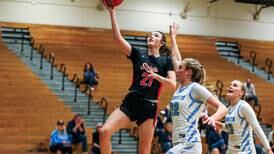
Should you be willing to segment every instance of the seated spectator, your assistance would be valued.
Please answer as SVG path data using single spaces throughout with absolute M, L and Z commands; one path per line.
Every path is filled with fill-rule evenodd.
M 72 151 L 71 142 L 67 133 L 66 132 L 64 124 L 64 121 L 61 120 L 57 122 L 57 126 L 55 130 L 51 133 L 50 144 L 49 144 L 51 153 L 52 152 L 56 152 L 58 154 L 65 153 L 72 154 Z
M 256 104 L 260 103 L 258 101 L 258 97 L 256 96 L 255 87 L 253 83 L 252 83 L 250 78 L 247 78 L 246 82 L 244 83 L 246 90 L 245 96 L 245 100 L 248 102 L 253 100 L 255 104 Z
M 274 130 L 273 130 L 269 132 L 268 137 L 268 141 L 271 145 L 273 142 L 274 134 Z
M 84 121 L 81 116 L 82 115 L 76 114 L 72 120 L 70 121 L 69 122 L 67 126 L 67 132 L 71 138 L 72 144 L 78 145 L 79 143 L 82 144 L 82 152 L 87 153 L 87 137 L 85 132 Z
M 226 147 L 225 142 L 221 134 L 221 129 L 220 132 L 217 132 L 213 126 L 209 125 L 207 125 L 206 128 L 206 135 L 208 147 L 208 149 L 210 152 L 210 153 L 214 154 L 218 154 L 225 153 L 225 151 Z
M 38 143 L 35 149 L 36 149 L 36 152 L 48 152 L 48 149 L 45 143 L 41 142 L 39 143 Z
M 156 136 L 157 138 L 159 134 L 165 130 L 164 127 L 164 123 L 173 121 L 171 119 L 169 108 L 169 104 L 165 109 L 160 111 L 157 117 L 157 121 L 154 133 L 155 138 Z
M 157 120 L 157 121 L 154 134 L 156 137 L 158 133 L 159 135 L 158 131 L 159 132 L 164 130 L 164 125 L 162 121 L 163 117 L 163 115 L 161 113 L 161 111 L 159 115 L 158 113 Z
M 274 144 L 270 144 L 273 154 L 274 152 Z
M 158 133 L 159 138 L 159 142 L 161 146 L 162 152 L 165 153 L 172 147 L 172 128 L 173 126 L 171 122 L 166 122 L 164 125 L 164 131 L 158 132 L 159 134 Z
M 151 149 L 150 154 L 162 154 L 162 152 L 160 144 L 158 142 L 158 137 L 154 137 L 151 144 Z
M 96 73 L 94 68 L 92 64 L 88 63 L 86 63 L 84 69 L 84 83 L 88 85 L 93 89 L 94 89 L 94 86 L 97 85 L 98 85 L 98 81 L 99 77 L 97 73 Z
M 271 148 L 274 153 L 274 130 L 273 130 L 269 133 L 268 138 L 268 140 Z
M 99 136 L 99 132 L 102 126 L 102 123 L 98 123 L 96 126 L 96 130 L 92 135 L 92 140 L 93 138 L 92 143 L 92 150 L 91 148 L 92 154 L 98 154 L 102 153 L 100 151 L 100 143 Z

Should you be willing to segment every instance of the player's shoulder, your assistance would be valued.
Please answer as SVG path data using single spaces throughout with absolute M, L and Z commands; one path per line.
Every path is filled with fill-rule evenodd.
M 248 103 L 244 100 L 240 100 L 239 108 L 243 109 L 252 110 L 253 110 L 249 103 Z
M 204 86 L 196 82 L 193 82 L 191 86 L 193 90 L 197 90 L 204 89 L 202 90 L 206 89 Z
M 132 46 L 131 52 L 135 55 L 142 55 L 147 54 L 147 51 L 145 50 L 141 50 L 138 48 Z

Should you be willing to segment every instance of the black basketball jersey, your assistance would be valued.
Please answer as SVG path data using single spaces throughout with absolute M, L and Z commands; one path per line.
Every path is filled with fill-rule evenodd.
M 131 55 L 128 58 L 132 60 L 133 66 L 133 77 L 132 84 L 129 89 L 130 94 L 131 93 L 135 93 L 143 97 L 148 100 L 155 101 L 159 98 L 160 94 L 161 87 L 161 83 L 157 80 L 152 77 L 149 77 L 149 73 L 145 70 L 151 70 L 155 72 L 157 74 L 163 77 L 167 77 L 167 72 L 169 71 L 173 71 L 174 69 L 172 61 L 170 57 L 164 56 L 154 57 L 156 56 L 149 56 L 147 51 L 141 51 L 136 48 L 132 47 Z

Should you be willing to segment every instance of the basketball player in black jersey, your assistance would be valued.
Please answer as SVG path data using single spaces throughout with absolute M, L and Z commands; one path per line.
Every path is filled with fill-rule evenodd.
M 133 82 L 128 93 L 125 97 L 121 106 L 111 113 L 111 114 L 103 126 L 100 132 L 100 145 L 102 154 L 111 154 L 111 136 L 120 129 L 125 127 L 133 121 L 136 121 L 138 126 L 139 140 L 139 154 L 150 154 L 150 147 L 155 126 L 155 121 L 157 114 L 157 102 L 159 97 L 161 86 L 169 86 L 175 90 L 176 86 L 176 80 L 173 63 L 175 64 L 175 59 L 179 61 L 181 60 L 180 54 L 175 39 L 178 28 L 178 25 L 174 24 L 170 26 L 170 34 L 172 41 L 172 54 L 166 46 L 166 39 L 164 34 L 159 31 L 151 32 L 147 39 L 148 51 L 141 51 L 133 47 L 122 37 L 116 19 L 115 10 L 106 7 L 110 14 L 112 27 L 114 38 L 117 43 L 122 50 L 131 61 L 133 65 Z M 171 57 L 175 57 L 173 61 Z

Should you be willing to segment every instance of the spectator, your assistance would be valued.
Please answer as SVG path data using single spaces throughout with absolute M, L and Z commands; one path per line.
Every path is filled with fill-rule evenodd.
M 64 121 L 61 120 L 57 122 L 57 126 L 55 130 L 51 133 L 50 146 L 50 151 L 52 152 L 56 152 L 58 154 L 65 153 L 72 154 L 72 151 L 71 142 L 67 133 L 66 132 L 64 125 Z
M 163 115 L 161 113 L 161 111 L 159 115 L 158 113 L 157 120 L 157 121 L 154 134 L 156 137 L 158 133 L 159 134 L 158 132 L 160 132 L 164 130 L 164 125 L 162 121 L 163 117 Z
M 162 152 L 165 153 L 172 147 L 172 123 L 170 122 L 166 122 L 164 125 L 164 131 L 160 132 L 159 133 L 159 142 L 161 146 Z
M 36 152 L 48 152 L 47 145 L 46 147 L 45 143 L 41 142 L 39 142 L 36 147 Z
M 269 132 L 268 137 L 268 141 L 271 145 L 273 143 L 274 131 L 274 130 L 273 130 Z
M 258 104 L 258 97 L 256 96 L 255 87 L 253 83 L 252 83 L 250 78 L 247 78 L 246 83 L 244 83 L 244 85 L 246 89 L 245 100 L 248 102 L 253 100 L 256 105 Z
M 85 83 L 91 87 L 93 90 L 94 88 L 95 87 L 93 86 L 98 85 L 98 81 L 99 77 L 94 68 L 92 64 L 90 63 L 86 63 L 84 69 L 84 83 Z
M 81 116 L 82 115 L 76 114 L 72 120 L 68 123 L 67 127 L 67 131 L 70 136 L 72 140 L 72 144 L 74 144 L 76 145 L 80 143 L 82 144 L 82 152 L 87 153 L 87 137 L 85 132 L 84 121 Z
M 269 133 L 268 138 L 268 140 L 272 150 L 274 153 L 274 130 L 273 130 Z
M 101 154 L 100 149 L 100 143 L 99 136 L 99 132 L 102 126 L 102 123 L 98 123 L 96 126 L 96 132 L 93 133 L 92 138 L 93 139 L 92 144 L 92 148 L 91 150 L 92 154 Z
M 218 133 L 213 126 L 209 125 L 207 125 L 206 130 L 206 135 L 208 147 L 209 151 L 213 154 L 218 154 L 225 153 L 225 149 L 226 147 L 225 142 L 221 134 L 221 130 L 220 129 Z
M 162 152 L 160 144 L 158 142 L 158 137 L 154 137 L 152 141 L 150 154 L 162 154 Z

